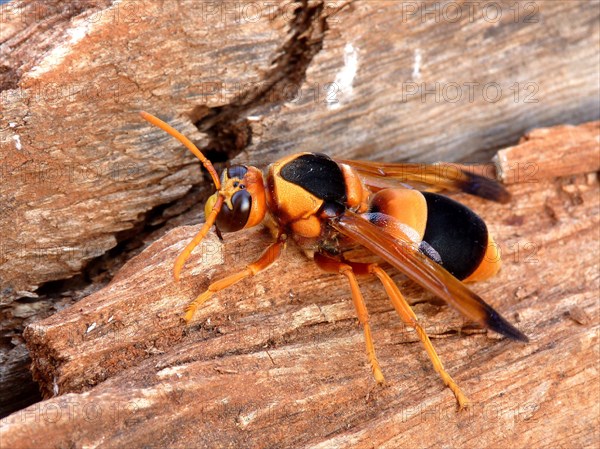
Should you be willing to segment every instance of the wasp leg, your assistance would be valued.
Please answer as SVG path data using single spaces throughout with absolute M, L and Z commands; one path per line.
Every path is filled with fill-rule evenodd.
M 426 351 L 435 369 L 442 379 L 446 386 L 448 386 L 454 394 L 461 410 L 470 406 L 470 402 L 466 396 L 452 378 L 446 371 L 429 338 L 425 331 L 417 321 L 417 317 L 403 296 L 394 282 L 385 271 L 376 264 L 368 264 L 368 271 L 377 276 L 383 285 L 397 313 L 406 325 L 414 328 L 418 336 L 424 345 Z
M 338 261 L 317 252 L 314 257 L 315 263 L 323 270 L 329 272 L 336 272 L 347 277 L 351 288 L 353 302 L 358 316 L 359 321 L 363 327 L 365 339 L 367 354 L 375 379 L 378 384 L 383 384 L 385 380 L 379 365 L 375 352 L 370 329 L 368 312 L 357 281 L 352 268 L 349 264 Z
M 247 277 L 253 276 L 268 267 L 278 258 L 285 243 L 282 239 L 276 242 L 271 244 L 260 257 L 254 262 L 246 266 L 246 268 L 225 278 L 210 284 L 206 291 L 197 297 L 186 309 L 185 320 L 190 323 L 196 310 L 215 293 L 224 289 L 238 282 Z

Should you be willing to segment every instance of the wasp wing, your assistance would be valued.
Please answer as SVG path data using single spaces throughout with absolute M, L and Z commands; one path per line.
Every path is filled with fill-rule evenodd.
M 361 216 L 350 211 L 346 211 L 338 220 L 332 220 L 331 225 L 338 231 L 364 247 L 387 262 L 406 275 L 412 280 L 438 296 L 456 309 L 466 317 L 478 323 L 512 339 L 527 342 L 528 338 L 505 319 L 489 305 L 441 266 L 419 252 L 418 247 L 408 236 L 398 239 L 398 232 L 393 236 L 387 233 L 380 228 Z
M 338 162 L 347 164 L 359 173 L 367 187 L 374 191 L 395 186 L 402 185 L 422 190 L 441 191 L 439 190 L 460 191 L 505 204 L 510 201 L 510 194 L 501 184 L 489 178 L 465 171 L 455 164 L 446 163 L 428 164 L 400 163 L 386 163 L 351 160 L 338 160 Z

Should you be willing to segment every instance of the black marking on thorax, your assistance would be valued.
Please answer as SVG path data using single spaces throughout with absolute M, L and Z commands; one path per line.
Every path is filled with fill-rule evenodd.
M 315 196 L 327 202 L 337 202 L 344 205 L 346 198 L 346 188 L 343 174 L 337 163 L 327 156 L 319 153 L 312 153 L 308 154 L 304 154 L 289 162 L 280 170 L 280 175 L 287 181 L 297 185 L 303 188 Z

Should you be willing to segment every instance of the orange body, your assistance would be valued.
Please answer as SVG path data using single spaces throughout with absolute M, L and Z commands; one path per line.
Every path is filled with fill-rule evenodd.
M 208 200 L 205 208 L 206 222 L 175 262 L 174 275 L 178 279 L 182 268 L 192 251 L 215 225 L 218 232 L 234 232 L 264 223 L 272 230 L 275 240 L 258 259 L 241 270 L 211 284 L 188 307 L 185 317 L 186 321 L 192 320 L 195 311 L 214 294 L 264 270 L 276 260 L 291 236 L 322 270 L 342 274 L 347 278 L 359 321 L 363 328 L 368 359 L 377 383 L 383 383 L 384 378 L 375 354 L 367 309 L 355 275 L 371 275 L 378 278 L 400 318 L 406 325 L 414 328 L 441 379 L 453 392 L 461 409 L 469 404 L 468 399 L 445 370 L 428 337 L 411 308 L 392 279 L 377 263 L 358 263 L 345 258 L 348 247 L 361 246 L 400 271 L 423 287 L 444 300 L 467 318 L 515 340 L 527 341 L 527 337 L 514 327 L 462 282 L 485 279 L 495 274 L 500 266 L 499 252 L 482 219 L 463 205 L 432 191 L 455 190 L 506 203 L 510 196 L 502 186 L 493 181 L 458 169 L 442 170 L 437 165 L 393 164 L 358 161 L 336 161 L 321 153 L 301 153 L 288 156 L 270 165 L 265 175 L 255 167 L 236 165 L 226 168 L 219 178 L 213 166 L 190 141 L 168 125 L 150 114 L 141 113 L 145 119 L 177 138 L 200 159 L 210 174 L 217 190 Z
M 306 159 L 298 168 L 307 171 L 327 171 L 331 173 L 339 171 L 338 178 L 343 187 L 343 195 L 338 194 L 343 200 L 344 209 L 360 214 L 368 214 L 376 211 L 394 220 L 371 220 L 384 232 L 399 239 L 407 237 L 416 245 L 420 246 L 425 236 L 432 208 L 423 193 L 415 189 L 403 188 L 389 188 L 372 191 L 362 182 L 361 177 L 351 166 L 338 162 L 335 167 L 327 161 L 308 153 L 299 153 L 281 159 L 268 167 L 266 175 L 266 207 L 276 228 L 286 230 L 306 251 L 314 251 L 323 246 L 323 239 L 328 238 L 326 215 L 324 209 L 329 197 L 335 197 L 335 192 L 324 190 L 319 191 L 319 185 L 313 187 L 313 192 L 308 191 L 303 184 L 310 184 L 310 179 L 294 173 L 286 179 L 281 171 L 300 158 Z M 498 250 L 493 239 L 485 229 L 485 251 L 481 248 L 474 252 L 475 260 L 464 260 L 468 266 L 460 274 L 469 273 L 459 277 L 466 282 L 486 279 L 497 273 L 501 264 Z M 458 220 L 455 226 L 468 226 L 463 221 Z M 462 244 L 471 245 L 468 237 Z M 470 220 L 478 220 L 474 217 L 466 217 Z M 438 260 L 442 265 L 444 260 Z

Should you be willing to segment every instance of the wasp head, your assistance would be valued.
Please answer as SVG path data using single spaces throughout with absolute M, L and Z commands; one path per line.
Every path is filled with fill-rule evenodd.
M 262 172 L 253 166 L 235 165 L 223 170 L 220 180 L 221 187 L 207 201 L 205 208 L 205 216 L 208 217 L 218 203 L 218 197 L 223 198 L 221 207 L 217 214 L 215 223 L 218 230 L 224 232 L 233 232 L 261 224 L 267 210 Z

